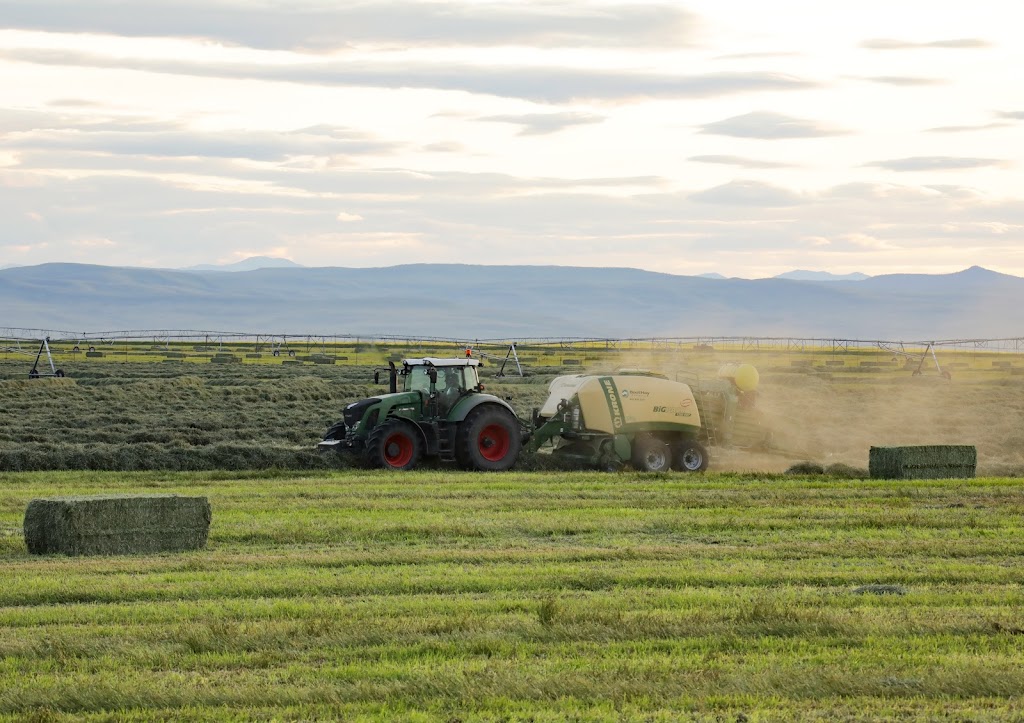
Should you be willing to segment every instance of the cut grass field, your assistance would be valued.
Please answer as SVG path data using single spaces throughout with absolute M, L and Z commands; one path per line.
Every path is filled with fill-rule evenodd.
M 1024 483 L 1004 478 L 946 481 L 874 481 L 770 476 L 553 473 L 468 474 L 441 470 L 398 475 L 365 472 L 161 473 L 64 472 L 0 474 L 0 720 L 308 719 L 497 720 L 710 720 L 877 719 L 1000 720 L 1024 717 Z M 36 496 L 171 491 L 209 497 L 214 517 L 207 551 L 134 557 L 29 557 L 19 531 L 25 507 Z

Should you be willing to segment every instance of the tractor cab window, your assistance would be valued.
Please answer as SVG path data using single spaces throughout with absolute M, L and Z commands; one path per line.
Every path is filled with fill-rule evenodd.
M 480 383 L 475 367 L 468 366 L 466 367 L 436 367 L 438 373 L 436 391 L 440 394 L 447 393 L 448 396 L 456 397 L 467 390 L 476 389 Z M 408 371 L 404 376 L 404 391 L 418 391 L 426 393 L 430 391 L 429 367 L 410 367 Z
M 416 391 L 429 392 L 430 381 L 428 373 L 429 367 L 424 366 L 422 367 L 411 367 L 404 378 L 404 391 Z
M 446 411 L 454 405 L 466 388 L 462 368 L 456 367 L 439 368 L 436 389 L 441 410 Z

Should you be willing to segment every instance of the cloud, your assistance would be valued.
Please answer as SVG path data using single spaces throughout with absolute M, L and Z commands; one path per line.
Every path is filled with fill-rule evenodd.
M 926 129 L 926 132 L 941 133 L 953 133 L 972 132 L 988 130 L 1007 127 L 1011 125 L 1010 123 L 1000 122 L 993 122 L 988 124 L 972 125 L 948 126 L 938 127 Z
M 695 15 L 671 3 L 597 3 L 552 0 L 536 3 L 391 0 L 337 3 L 303 1 L 292 3 L 264 2 L 231 2 L 223 0 L 148 0 L 143 3 L 126 3 L 121 0 L 4 0 L 3 25 L 8 28 L 54 32 L 107 34 L 134 37 L 169 37 L 202 38 L 232 45 L 269 49 L 302 49 L 322 51 L 363 44 L 410 46 L 482 46 L 523 45 L 537 47 L 611 47 L 674 48 L 691 44 L 698 22 Z
M 715 57 L 714 60 L 757 60 L 783 58 L 801 57 L 804 53 L 785 51 L 767 51 L 763 52 L 753 52 L 726 54 Z
M 927 42 L 915 42 L 892 39 L 867 39 L 860 44 L 862 48 L 876 50 L 936 49 L 975 49 L 991 47 L 991 43 L 982 39 L 972 38 L 962 38 L 958 39 L 946 39 Z
M 747 180 L 732 182 L 690 195 L 690 200 L 706 203 L 763 207 L 770 207 L 793 206 L 802 203 L 801 197 L 792 191 L 773 185 L 756 181 Z
M 948 80 L 937 78 L 902 76 L 873 76 L 871 77 L 863 77 L 861 80 L 874 83 L 903 87 L 924 86 L 947 84 Z
M 97 248 L 115 246 L 115 242 L 107 238 L 95 237 L 85 237 L 71 240 L 70 242 L 71 246 L 90 249 L 93 248 Z
M 335 219 L 341 222 L 351 222 L 362 221 L 363 217 L 359 215 L 355 214 L 351 214 L 346 212 L 339 212 Z
M 998 113 L 999 117 L 1008 119 L 1019 120 L 1024 120 L 1024 111 L 1011 111 L 1007 112 L 1006 111 Z
M 558 132 L 573 126 L 600 123 L 605 120 L 605 116 L 583 112 L 564 112 L 560 113 L 543 113 L 516 115 L 499 115 L 482 117 L 478 120 L 514 124 L 520 126 L 519 135 L 544 135 Z
M 888 170 L 902 172 L 950 170 L 956 170 L 1005 165 L 1005 161 L 999 159 L 937 156 L 921 156 L 872 162 L 864 165 L 868 167 L 876 167 Z
M 751 169 L 766 169 L 789 168 L 795 167 L 792 164 L 754 159 L 730 155 L 699 155 L 690 157 L 687 159 L 696 162 L 736 166 Z
M 461 143 L 453 141 L 444 141 L 430 144 L 428 144 L 422 147 L 422 150 L 435 153 L 462 153 L 466 151 L 466 147 Z
M 779 139 L 822 137 L 840 135 L 848 132 L 816 121 L 795 118 L 768 111 L 759 111 L 732 117 L 700 126 L 702 133 L 744 138 Z
M 389 154 L 399 149 L 399 145 L 373 139 L 362 133 L 339 128 L 321 126 L 282 133 L 242 130 L 219 132 L 190 130 L 180 125 L 163 123 L 77 122 L 36 123 L 31 117 L 6 119 L 0 116 L 0 128 L 22 132 L 0 139 L 0 148 L 27 150 L 51 150 L 163 157 L 243 158 L 260 161 L 282 161 L 294 156 L 316 156 Z
M 81 51 L 23 50 L 0 51 L 0 59 L 49 65 L 104 68 L 190 76 L 271 81 L 342 87 L 405 88 L 458 91 L 524 99 L 544 103 L 557 103 L 580 99 L 613 101 L 634 98 L 701 98 L 751 92 L 801 90 L 816 87 L 815 83 L 788 75 L 761 71 L 682 75 L 643 72 L 527 66 L 487 66 L 478 64 L 426 62 L 411 65 L 407 62 L 325 61 L 280 66 L 251 63 L 203 63 L 173 60 L 148 60 L 124 57 L 113 58 Z

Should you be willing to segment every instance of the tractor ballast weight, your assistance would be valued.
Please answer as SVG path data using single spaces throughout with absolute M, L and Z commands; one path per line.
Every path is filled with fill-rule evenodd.
M 552 455 L 586 465 L 614 470 L 628 464 L 644 471 L 666 471 L 670 469 L 702 472 L 708 465 L 708 452 L 698 440 L 702 432 L 701 417 L 693 392 L 689 386 L 652 373 L 635 372 L 603 376 L 589 375 L 568 375 L 555 378 L 549 386 L 549 396 L 544 405 L 534 413 L 534 430 L 529 443 L 534 451 L 549 443 L 553 446 Z
M 372 466 L 404 470 L 413 469 L 424 457 L 456 462 L 466 469 L 493 471 L 508 470 L 515 464 L 522 446 L 522 430 L 515 412 L 506 401 L 485 392 L 477 371 L 480 361 L 470 358 L 416 358 L 403 360 L 399 368 L 392 361 L 387 369 L 389 393 L 353 402 L 343 409 L 343 418 L 330 427 L 319 445 L 321 451 L 335 450 L 356 455 Z M 374 377 L 379 384 L 379 370 Z

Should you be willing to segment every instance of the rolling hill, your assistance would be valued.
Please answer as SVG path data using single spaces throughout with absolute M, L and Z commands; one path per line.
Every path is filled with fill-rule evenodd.
M 529 266 L 410 265 L 381 268 L 270 268 L 222 273 L 68 264 L 46 264 L 0 270 L 0 306 L 6 327 L 87 331 L 138 329 L 192 329 L 289 334 L 405 335 L 474 338 L 703 336 L 708 335 L 793 336 L 881 339 L 979 338 L 1022 335 L 1017 309 L 1024 305 L 1024 279 L 975 267 L 949 275 L 882 275 L 858 281 L 805 281 L 785 279 L 720 279 L 669 275 L 632 269 Z

